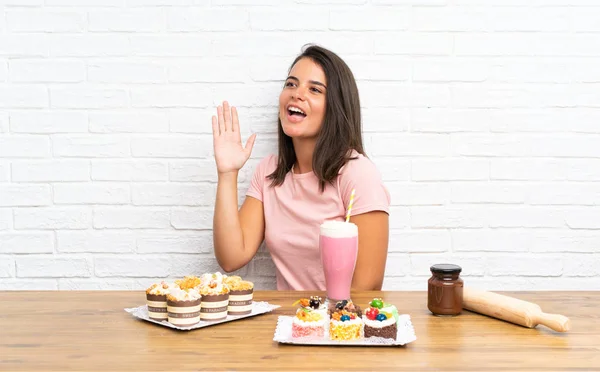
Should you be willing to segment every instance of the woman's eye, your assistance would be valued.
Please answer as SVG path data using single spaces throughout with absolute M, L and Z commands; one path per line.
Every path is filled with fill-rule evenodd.
M 286 82 L 285 85 L 285 87 L 290 87 L 294 85 L 294 83 L 292 82 Z
M 318 93 L 322 93 L 321 92 L 318 88 L 313 88 L 315 87 L 311 88 L 311 91 Z

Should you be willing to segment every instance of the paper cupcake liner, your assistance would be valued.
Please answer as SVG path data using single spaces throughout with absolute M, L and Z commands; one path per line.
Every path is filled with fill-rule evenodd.
M 200 313 L 200 319 L 207 321 L 214 321 L 226 319 L 228 311 L 229 297 L 229 293 L 225 294 L 213 295 L 203 295 L 202 297 Z
M 243 315 L 250 314 L 252 310 L 253 296 L 253 288 L 248 290 L 230 291 L 229 296 L 228 315 Z
M 198 323 L 200 320 L 200 313 L 201 299 L 189 301 L 174 301 L 168 300 L 167 305 L 168 319 L 169 323 L 180 326 L 189 326 Z
M 150 317 L 156 320 L 164 320 L 168 319 L 167 308 L 167 300 L 166 295 L 160 295 L 146 294 L 146 300 Z

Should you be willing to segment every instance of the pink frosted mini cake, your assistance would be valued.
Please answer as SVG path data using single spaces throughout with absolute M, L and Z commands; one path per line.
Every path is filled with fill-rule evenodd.
M 292 337 L 295 338 L 308 337 L 323 338 L 325 333 L 325 329 L 327 322 L 326 310 L 319 308 L 322 307 L 322 303 L 311 296 L 311 299 L 302 298 L 293 305 L 300 304 L 300 306 L 297 310 L 292 322 Z

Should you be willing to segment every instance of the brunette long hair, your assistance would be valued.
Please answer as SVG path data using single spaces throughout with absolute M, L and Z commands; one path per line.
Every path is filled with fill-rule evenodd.
M 319 188 L 322 193 L 327 183 L 333 184 L 342 166 L 352 159 L 350 150 L 354 150 L 360 154 L 365 155 L 363 146 L 360 104 L 358 89 L 353 74 L 347 64 L 336 54 L 320 46 L 310 45 L 294 60 L 289 70 L 301 59 L 308 58 L 320 66 L 323 70 L 327 80 L 326 99 L 326 107 L 324 121 L 318 134 L 316 145 L 312 161 L 313 171 L 319 180 Z M 280 119 L 278 119 L 278 162 L 276 170 L 268 176 L 273 187 L 283 184 L 286 176 L 296 161 L 296 157 L 292 139 L 284 133 Z

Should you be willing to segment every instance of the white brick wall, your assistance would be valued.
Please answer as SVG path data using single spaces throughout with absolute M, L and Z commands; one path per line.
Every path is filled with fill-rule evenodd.
M 215 0 L 0 0 L 0 289 L 140 289 L 159 279 L 219 269 L 212 254 L 212 217 L 216 184 L 210 121 L 216 105 L 226 98 L 239 108 L 244 139 L 253 131 L 259 134 L 252 158 L 240 175 L 240 194 L 247 189 L 252 171 L 261 157 L 275 150 L 277 97 L 287 68 L 304 43 L 315 42 L 335 50 L 350 64 L 360 87 L 367 152 L 377 164 L 392 195 L 390 247 L 384 289 L 425 289 L 431 263 L 452 262 L 463 265 L 466 284 L 489 289 L 600 289 L 600 17 L 600 2 L 589 0 Z M 239 271 L 263 288 L 274 288 L 274 265 L 263 248 L 255 260 Z

